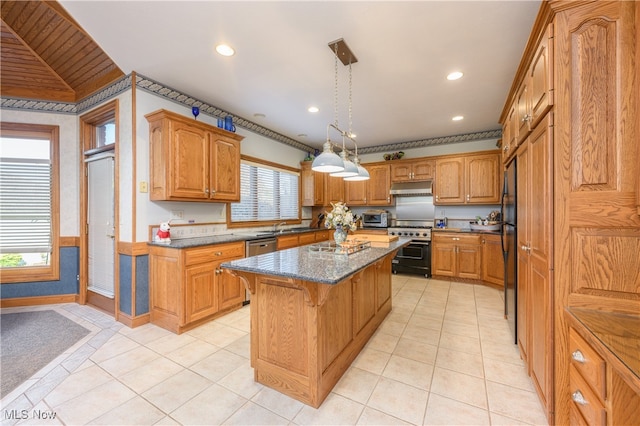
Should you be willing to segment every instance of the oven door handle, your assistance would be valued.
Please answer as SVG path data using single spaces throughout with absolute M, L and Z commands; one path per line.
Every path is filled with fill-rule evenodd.
M 430 245 L 431 242 L 429 241 L 419 241 L 413 240 L 408 244 L 411 245 L 422 245 L 426 246 Z

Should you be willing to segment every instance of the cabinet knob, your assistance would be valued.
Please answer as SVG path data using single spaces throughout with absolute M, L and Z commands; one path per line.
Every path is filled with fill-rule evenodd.
M 583 394 L 578 390 L 576 390 L 576 391 L 572 393 L 572 400 L 576 403 L 583 406 L 588 405 L 588 401 L 584 398 Z
M 435 198 L 437 202 L 439 200 L 439 196 L 437 194 Z
M 469 201 L 470 200 L 470 196 L 468 193 L 466 196 L 466 201 Z
M 390 197 L 387 197 L 387 203 L 390 203 Z
M 221 256 L 222 254 L 223 253 L 219 251 L 214 253 L 216 257 L 217 256 Z
M 209 194 L 209 188 L 205 188 L 205 193 L 208 194 Z
M 572 354 L 572 359 L 580 363 L 585 363 L 586 361 L 586 359 L 580 350 L 575 350 Z
M 216 275 L 220 275 L 222 272 L 222 270 L 220 269 L 216 269 L 215 272 Z
M 521 122 L 524 122 L 522 123 L 529 121 L 531 117 L 529 114 L 525 114 L 521 120 Z

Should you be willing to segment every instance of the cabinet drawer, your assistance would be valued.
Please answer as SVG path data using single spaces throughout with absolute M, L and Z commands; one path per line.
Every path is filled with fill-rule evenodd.
M 572 404 L 582 415 L 587 424 L 591 426 L 606 426 L 606 412 L 604 407 L 589 385 L 588 385 L 575 367 L 571 364 L 569 377 L 570 381 L 570 388 Z
M 315 232 L 311 232 L 307 233 L 303 233 L 298 236 L 300 245 L 304 245 L 311 244 L 315 242 Z
M 571 363 L 591 387 L 600 399 L 603 402 L 606 398 L 605 362 L 578 333 L 574 328 L 570 328 L 569 350 L 571 358 Z
M 434 242 L 443 243 L 464 244 L 468 244 L 472 245 L 481 243 L 481 238 L 479 234 L 474 234 L 470 235 L 468 234 L 450 233 L 446 234 L 437 232 L 439 233 L 433 233 L 433 238 Z
M 185 265 L 190 265 L 215 261 L 236 257 L 244 257 L 245 253 L 245 246 L 244 242 L 234 242 L 232 243 L 218 244 L 185 250 Z
M 315 234 L 315 241 L 319 242 L 320 241 L 325 241 L 329 239 L 329 232 L 328 230 L 325 230 L 321 231 L 316 231 Z

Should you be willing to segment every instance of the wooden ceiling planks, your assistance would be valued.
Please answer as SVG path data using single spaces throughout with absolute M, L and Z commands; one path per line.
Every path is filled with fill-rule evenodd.
M 2 24 L 0 46 L 1 74 L 0 95 L 46 100 L 72 102 L 77 101 L 121 78 L 124 74 L 117 66 L 95 42 L 68 14 L 56 1 L 3 1 L 1 6 Z

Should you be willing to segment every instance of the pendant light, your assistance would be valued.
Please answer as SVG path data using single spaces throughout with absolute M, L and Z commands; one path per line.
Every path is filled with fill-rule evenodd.
M 323 146 L 323 152 L 312 162 L 312 170 L 331 173 L 331 176 L 342 177 L 346 180 L 364 180 L 369 179 L 369 174 L 359 163 L 357 156 L 357 145 L 353 139 L 351 130 L 352 114 L 352 77 L 351 64 L 357 62 L 357 60 L 342 38 L 328 44 L 335 56 L 334 61 L 335 80 L 334 91 L 334 123 L 327 125 L 327 139 Z M 347 133 L 339 128 L 338 119 L 338 67 L 337 62 L 339 58 L 344 65 L 349 65 L 349 132 Z M 342 150 L 339 156 L 333 152 L 333 144 L 330 139 L 329 132 L 332 127 L 342 135 Z M 346 149 L 345 143 L 345 139 L 349 139 L 354 143 L 355 149 L 355 156 L 354 161 L 349 160 L 350 151 Z

